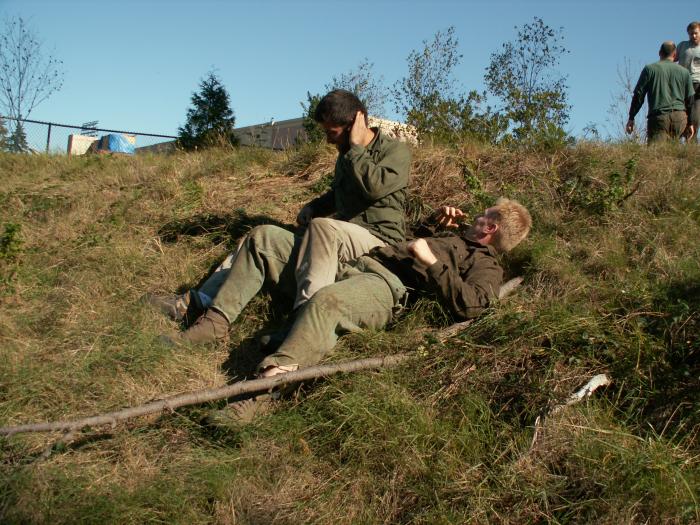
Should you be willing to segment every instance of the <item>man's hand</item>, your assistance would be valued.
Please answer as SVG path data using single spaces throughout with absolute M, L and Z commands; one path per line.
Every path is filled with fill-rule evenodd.
M 629 119 L 626 125 L 625 129 L 627 134 L 629 134 L 633 133 L 635 126 L 635 124 L 634 119 Z
M 695 133 L 695 128 L 692 124 L 688 124 L 682 135 L 686 140 L 688 142 L 694 137 Z
M 366 135 L 368 130 L 365 120 L 364 114 L 359 110 L 356 114 L 354 122 L 350 130 L 349 141 L 351 146 L 354 145 L 364 145 Z
M 308 204 L 301 209 L 296 218 L 297 224 L 304 227 L 307 226 L 313 217 L 313 210 Z
M 459 220 L 466 215 L 459 209 L 454 207 L 447 206 L 443 206 L 439 211 L 437 217 L 437 224 L 445 228 L 457 228 Z
M 430 248 L 426 240 L 422 238 L 420 238 L 410 242 L 407 246 L 408 251 L 418 260 L 427 266 L 430 266 L 437 262 L 438 260 Z

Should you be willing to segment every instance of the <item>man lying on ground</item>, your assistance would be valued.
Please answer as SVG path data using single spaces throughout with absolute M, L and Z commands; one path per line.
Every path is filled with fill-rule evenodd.
M 406 224 L 404 210 L 411 158 L 410 150 L 407 145 L 387 136 L 378 128 L 368 128 L 367 123 L 368 114 L 365 106 L 354 94 L 343 90 L 334 90 L 325 95 L 318 104 L 313 117 L 325 131 L 327 142 L 336 145 L 338 152 L 331 189 L 302 208 L 297 217 L 298 224 L 307 230 L 292 240 L 298 256 L 294 258 L 296 283 L 295 309 L 299 307 L 311 298 L 317 290 L 334 282 L 339 263 L 354 259 L 375 247 L 404 241 Z M 148 296 L 149 301 L 177 320 L 183 320 L 188 324 L 206 308 L 213 306 L 215 311 L 226 310 L 227 287 L 240 285 L 237 277 L 231 282 L 230 265 L 238 255 L 238 251 L 226 259 L 199 290 L 179 296 Z M 196 331 L 182 336 L 186 339 L 198 338 Z
M 422 295 L 434 296 L 459 320 L 478 316 L 497 296 L 503 277 L 503 271 L 497 259 L 498 254 L 509 252 L 528 235 L 531 225 L 530 213 L 519 202 L 502 198 L 465 228 L 458 228 L 464 213 L 453 207 L 443 207 L 438 216 L 439 225 L 454 231 L 439 233 L 433 236 L 376 248 L 352 261 L 341 264 L 334 283 L 321 289 L 297 311 L 293 325 L 278 349 L 263 360 L 259 367 L 260 376 L 267 377 L 316 364 L 330 352 L 342 334 L 365 329 L 382 329 L 408 301 Z M 230 325 L 250 299 L 265 284 L 293 296 L 295 288 L 293 265 L 294 237 L 292 233 L 275 226 L 266 225 L 255 228 L 244 241 L 232 265 L 229 278 L 217 295 L 211 307 L 186 333 L 196 328 L 198 337 L 181 337 L 178 341 L 199 342 L 221 341 L 227 337 Z M 260 396 L 230 405 L 234 412 L 253 414 L 266 397 Z

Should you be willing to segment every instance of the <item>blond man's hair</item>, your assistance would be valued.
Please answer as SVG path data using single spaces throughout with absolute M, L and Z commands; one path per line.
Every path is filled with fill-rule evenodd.
M 527 237 L 532 224 L 532 220 L 530 214 L 526 208 L 516 201 L 502 197 L 497 200 L 495 205 L 490 209 L 486 219 L 499 226 L 494 235 L 491 244 L 498 252 L 503 253 L 507 252 L 511 250 Z

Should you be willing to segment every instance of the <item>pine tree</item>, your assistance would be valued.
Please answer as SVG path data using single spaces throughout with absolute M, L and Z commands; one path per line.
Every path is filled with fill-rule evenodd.
M 187 123 L 178 129 L 179 143 L 185 149 L 189 150 L 209 147 L 217 145 L 237 145 L 237 140 L 233 133 L 235 119 L 234 114 L 230 107 L 230 101 L 228 93 L 214 72 L 209 72 L 207 78 L 200 82 L 199 91 L 192 94 L 191 101 L 193 107 L 187 110 Z
M 7 144 L 7 150 L 14 153 L 25 153 L 30 151 L 25 132 L 22 123 L 19 121 L 17 121 L 15 129 L 8 139 Z
M 4 120 L 0 118 L 0 151 L 8 151 L 8 132 Z

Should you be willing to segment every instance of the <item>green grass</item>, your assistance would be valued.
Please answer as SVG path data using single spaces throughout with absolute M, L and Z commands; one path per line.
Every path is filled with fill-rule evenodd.
M 472 144 L 414 149 L 411 216 L 416 221 L 443 204 L 458 204 L 472 214 L 497 195 L 508 194 L 529 206 L 535 225 L 530 239 L 503 261 L 509 275 L 524 275 L 525 285 L 458 335 L 440 344 L 433 332 L 450 322 L 436 304 L 424 301 L 398 319 L 389 330 L 342 337 L 331 360 L 410 352 L 416 359 L 396 369 L 333 377 L 307 386 L 244 429 L 214 431 L 199 424 L 209 406 L 193 407 L 90 432 L 74 443 L 43 453 L 61 436 L 32 433 L 0 439 L 0 523 L 412 523 L 698 523 L 700 399 L 698 394 L 700 334 L 700 151 L 694 147 L 581 144 L 555 153 L 537 154 Z M 292 224 L 300 206 L 326 188 L 335 153 L 324 146 L 285 152 L 239 149 L 134 158 L 0 155 L 4 183 L 0 197 L 0 425 L 98 414 L 191 390 L 222 385 L 240 373 L 235 368 L 255 359 L 252 335 L 282 320 L 267 296 L 254 300 L 235 324 L 229 346 L 183 350 L 164 346 L 158 335 L 178 327 L 139 302 L 145 291 L 172 292 L 196 285 L 252 226 L 265 222 Z M 534 422 L 599 372 L 609 373 L 614 383 L 589 401 L 544 418 L 533 445 Z

